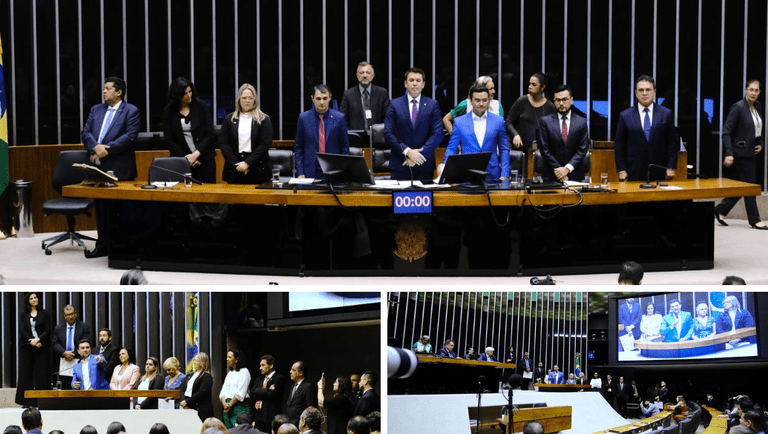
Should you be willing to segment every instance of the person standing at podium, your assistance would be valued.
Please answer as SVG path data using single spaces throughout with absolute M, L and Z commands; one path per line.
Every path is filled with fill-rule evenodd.
M 80 358 L 80 356 L 77 351 L 77 343 L 82 340 L 90 341 L 90 331 L 89 327 L 86 323 L 77 320 L 78 317 L 77 312 L 72 305 L 66 305 L 63 312 L 65 321 L 55 326 L 52 338 L 52 345 L 54 354 L 60 358 L 57 372 L 62 385 L 62 389 L 69 390 L 71 386 L 74 367 Z
M 553 371 L 550 373 L 549 378 L 549 383 L 552 384 L 564 384 L 564 374 L 559 371 L 559 367 L 556 363 L 553 367 Z
M 36 406 L 36 399 L 24 397 L 24 391 L 29 390 L 45 390 L 50 389 L 50 346 L 52 326 L 50 316 L 41 306 L 41 300 L 36 292 L 31 292 L 24 297 L 24 310 L 19 319 L 19 347 L 18 364 L 19 368 L 15 402 L 23 406 Z
M 91 356 L 91 346 L 88 340 L 84 339 L 78 342 L 78 350 L 81 356 L 80 362 L 75 365 L 73 372 L 74 374 L 71 385 L 73 390 L 109 390 L 109 384 L 104 377 L 104 368 L 107 363 L 102 355 Z

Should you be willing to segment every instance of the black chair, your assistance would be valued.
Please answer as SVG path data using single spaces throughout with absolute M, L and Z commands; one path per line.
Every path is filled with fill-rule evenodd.
M 583 172 L 585 177 L 584 179 L 589 179 L 591 175 L 591 153 L 589 150 L 585 155 L 583 160 L 582 161 Z
M 294 177 L 294 155 L 292 150 L 284 149 L 270 149 L 268 152 L 269 157 L 273 168 L 279 168 L 281 177 Z
M 533 155 L 533 169 L 534 175 L 539 176 L 543 173 L 544 165 L 544 161 L 540 150 L 537 149 Z
M 68 229 L 65 233 L 43 240 L 42 245 L 46 255 L 52 254 L 50 247 L 69 239 L 70 243 L 75 242 L 87 252 L 89 252 L 82 240 L 97 241 L 94 238 L 75 232 L 75 216 L 81 214 L 91 217 L 90 211 L 94 206 L 94 200 L 86 198 L 61 198 L 47 200 L 42 206 L 45 215 L 61 214 L 66 218 Z M 76 163 L 90 164 L 88 151 L 71 150 L 60 152 L 56 162 L 52 180 L 53 187 L 60 195 L 63 186 L 81 183 L 85 178 L 85 174 L 79 169 L 71 166 Z
M 150 183 L 155 182 L 184 182 L 183 174 L 192 173 L 187 159 L 184 157 L 157 157 L 154 158 L 148 174 L 148 179 Z M 172 172 L 176 172 L 183 175 L 179 175 Z
M 349 155 L 358 156 L 364 156 L 364 153 L 362 148 L 358 147 L 354 147 L 350 146 L 349 149 Z
M 518 177 L 522 178 L 526 162 L 526 155 L 523 151 L 515 150 L 514 149 L 509 151 L 510 157 L 510 173 L 513 169 L 518 171 Z
M 695 434 L 698 426 L 694 419 L 687 418 L 679 423 L 680 429 L 680 434 Z
M 356 132 L 348 132 L 348 142 L 350 149 L 353 147 L 360 148 L 365 146 L 367 144 L 364 141 L 362 136 Z

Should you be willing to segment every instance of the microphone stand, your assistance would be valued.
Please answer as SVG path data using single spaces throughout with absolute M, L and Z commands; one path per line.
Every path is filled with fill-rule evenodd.
M 188 175 L 169 169 L 160 166 L 150 165 L 150 170 L 153 168 L 180 176 L 184 178 L 185 180 L 189 180 L 194 183 L 200 185 L 204 183 Z M 150 182 L 146 185 L 141 187 L 147 189 L 156 188 Z
M 477 417 L 477 422 L 475 434 L 479 434 L 479 431 L 481 423 L 481 399 L 483 391 L 482 382 L 485 378 L 486 377 L 482 376 L 478 379 L 478 394 Z
M 643 184 L 639 185 L 641 189 L 650 189 L 657 188 L 658 186 L 658 181 L 656 185 L 655 185 L 650 182 L 650 169 L 651 167 L 655 167 L 663 169 L 664 169 L 666 172 L 667 168 L 662 166 L 651 163 L 648 165 L 647 174 L 647 182 Z

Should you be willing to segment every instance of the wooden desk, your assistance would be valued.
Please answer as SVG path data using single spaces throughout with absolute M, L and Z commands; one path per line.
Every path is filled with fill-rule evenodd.
M 455 358 L 443 358 L 422 354 L 417 354 L 419 366 L 414 375 L 406 379 L 389 379 L 389 385 L 390 395 L 397 392 L 417 394 L 477 393 L 478 387 L 478 380 L 480 376 L 485 376 L 482 387 L 492 392 L 498 392 L 503 369 L 514 369 L 516 365 L 511 363 L 504 363 L 470 360 Z
M 723 333 L 712 335 L 703 339 L 682 341 L 683 342 L 660 342 L 660 343 L 636 341 L 636 347 L 640 349 L 641 355 L 648 357 L 659 358 L 669 358 L 688 357 L 706 354 L 711 354 L 716 352 L 725 350 L 725 344 L 735 339 L 744 339 L 752 336 L 756 336 L 756 327 L 738 329 L 733 333 Z
M 25 398 L 38 398 L 38 408 L 45 410 L 61 410 L 112 409 L 129 410 L 131 398 L 138 397 L 168 398 L 180 399 L 180 390 L 89 390 L 85 391 L 75 390 L 26 390 Z
M 537 391 L 546 392 L 578 392 L 582 390 L 591 390 L 591 385 L 588 384 L 584 385 L 557 384 L 556 384 L 536 383 L 538 384 L 533 384 Z
M 638 421 L 633 423 L 603 430 L 592 433 L 593 434 L 606 434 L 610 433 L 631 434 L 635 434 L 668 426 L 673 415 L 673 413 L 668 411 L 663 411 L 655 415 Z
M 552 407 L 545 407 L 522 409 L 514 411 L 513 416 L 513 433 L 521 433 L 526 422 L 533 420 L 538 420 L 544 425 L 545 433 L 555 433 L 572 428 L 572 406 L 554 406 Z M 496 420 L 506 426 L 508 423 L 508 411 L 503 417 Z
M 512 363 L 506 363 L 482 361 L 461 359 L 459 358 L 444 358 L 428 355 L 416 354 L 420 364 L 421 363 L 429 363 L 434 364 L 439 363 L 466 366 L 470 367 L 483 366 L 499 369 L 506 368 L 514 369 L 516 365 Z
M 625 260 L 640 261 L 648 272 L 712 268 L 714 264 L 714 202 L 693 200 L 760 195 L 760 186 L 727 179 L 671 181 L 680 190 L 639 189 L 640 182 L 612 183 L 615 193 L 588 193 L 581 196 L 575 192 L 532 193 L 516 190 L 489 189 L 488 196 L 455 189 L 434 191 L 432 215 L 393 215 L 391 190 L 344 190 L 335 197 L 328 190 L 296 187 L 285 184 L 277 188 L 222 184 L 195 185 L 188 189 L 181 185 L 168 189 L 144 190 L 132 182 L 120 182 L 117 187 L 99 189 L 82 185 L 64 186 L 63 195 L 111 200 L 112 217 L 109 267 L 130 268 L 138 266 L 150 270 L 299 275 L 407 275 L 502 276 L 555 274 L 614 273 Z M 201 229 L 190 222 L 188 203 L 233 204 L 228 220 L 222 227 Z M 133 201 L 131 210 L 119 213 L 116 208 L 126 201 Z M 554 207 L 569 206 L 554 213 Z M 262 246 L 276 246 L 271 251 Z
M 711 418 L 709 425 L 701 434 L 724 434 L 727 430 L 727 424 L 728 420 L 726 415 L 722 412 L 714 408 L 706 406 L 701 407 L 710 414 Z

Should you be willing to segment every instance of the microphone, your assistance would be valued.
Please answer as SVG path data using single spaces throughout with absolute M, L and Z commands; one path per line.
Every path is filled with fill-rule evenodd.
M 51 384 L 55 388 L 60 389 L 60 381 L 57 381 L 54 386 L 54 377 L 58 376 L 61 373 L 75 369 L 73 365 L 72 367 L 61 370 L 53 373 L 50 380 Z
M 687 175 L 692 177 L 694 178 L 709 179 L 708 175 L 693 172 L 691 171 L 687 171 Z M 687 169 L 690 170 L 694 169 L 693 168 L 693 166 L 691 165 L 687 165 Z
M 188 179 L 189 180 L 194 183 L 199 185 L 203 185 L 203 182 L 200 181 L 190 176 L 164 167 L 154 165 L 150 165 L 150 170 L 153 168 L 161 170 L 170 173 L 178 175 L 182 177 L 186 180 Z
M 481 386 L 482 384 L 486 379 L 487 378 L 483 375 L 482 375 L 478 377 L 478 386 Z
M 651 163 L 648 165 L 647 176 L 647 182 L 643 184 L 640 185 L 640 188 L 645 189 L 650 189 L 658 187 L 656 186 L 658 185 L 651 184 L 650 181 L 650 169 L 651 167 L 655 167 L 663 169 L 664 169 L 666 172 L 667 168 L 662 166 Z
M 518 374 L 514 374 L 510 376 L 508 380 L 508 384 L 510 389 L 515 389 L 521 387 L 523 379 L 524 378 L 520 375 Z

